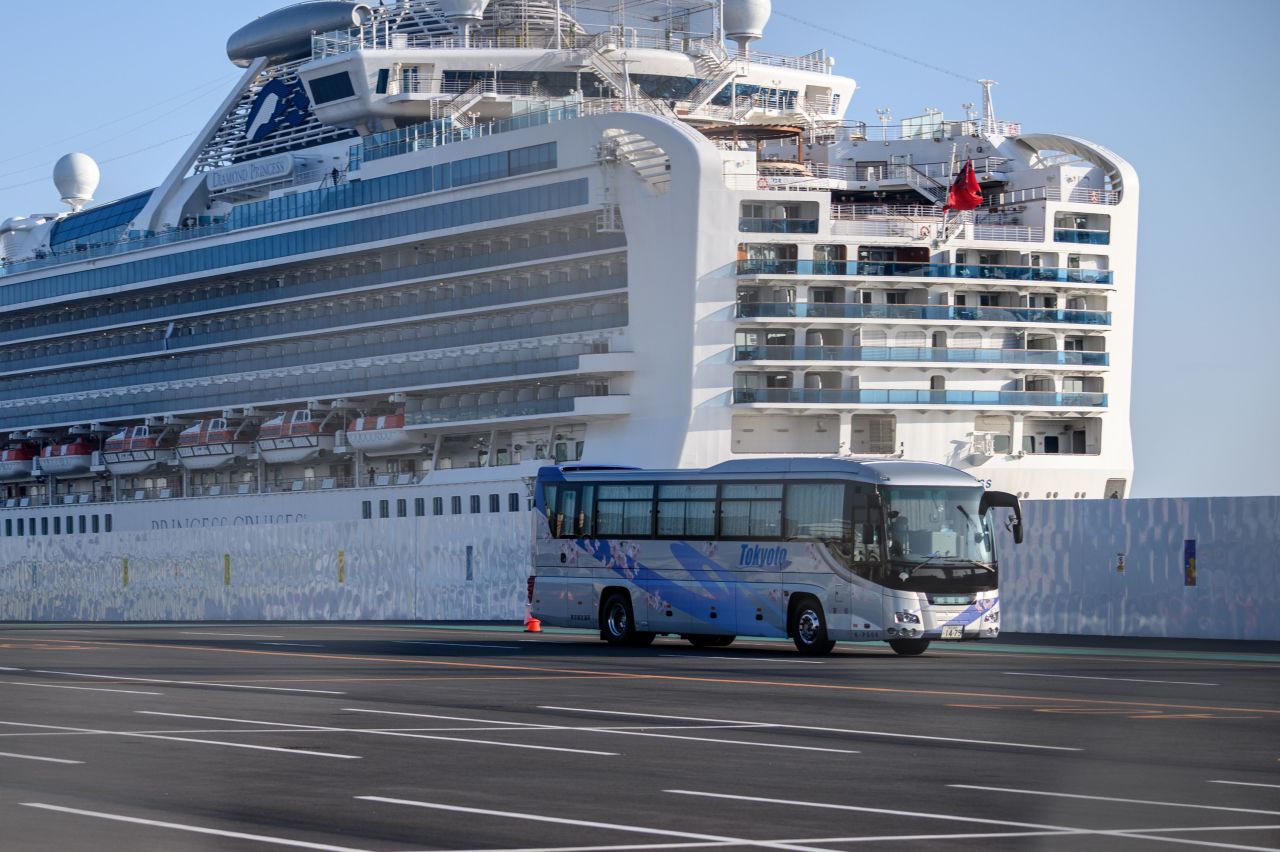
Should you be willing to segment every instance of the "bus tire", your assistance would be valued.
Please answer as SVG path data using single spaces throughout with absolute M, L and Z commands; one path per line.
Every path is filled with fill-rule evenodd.
M 823 609 L 817 599 L 809 595 L 801 595 L 794 598 L 791 605 L 788 630 L 797 649 L 801 654 L 815 656 L 828 654 L 833 648 L 836 641 L 829 639 Z
M 930 644 L 930 640 L 926 639 L 899 639 L 897 640 L 889 640 L 888 643 L 896 654 L 903 656 L 917 656 L 922 654 L 926 651 Z
M 601 638 L 614 646 L 642 646 L 651 644 L 657 634 L 647 632 L 636 631 L 632 605 L 629 596 L 624 592 L 616 591 L 606 596 L 601 606 L 599 621 Z
M 696 648 L 705 648 L 728 647 L 736 638 L 736 636 L 697 634 L 686 634 L 681 636 Z

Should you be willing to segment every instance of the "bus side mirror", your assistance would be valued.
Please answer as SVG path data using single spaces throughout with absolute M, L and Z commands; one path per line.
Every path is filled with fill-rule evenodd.
M 1023 541 L 1024 533 L 1022 514 L 1018 497 L 1010 493 L 997 491 L 985 491 L 979 506 L 980 515 L 984 515 L 993 508 L 1007 508 L 1013 510 L 1013 517 L 1008 525 L 1015 543 L 1020 545 Z

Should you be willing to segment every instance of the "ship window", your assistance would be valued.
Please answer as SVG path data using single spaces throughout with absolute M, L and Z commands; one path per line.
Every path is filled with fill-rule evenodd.
M 86 516 L 80 514 L 78 524 L 80 534 L 85 534 L 87 531 L 87 523 Z
M 316 104 L 322 104 L 354 96 L 355 92 L 349 74 L 344 71 L 334 74 L 316 78 L 309 82 L 312 100 Z
M 61 518 L 56 515 L 53 519 L 53 534 L 57 535 L 61 535 Z
M 397 517 L 403 518 L 408 516 L 408 505 L 406 499 L 397 499 Z
M 362 502 L 362 519 L 368 520 L 372 518 L 372 502 L 367 500 Z
M 74 516 L 67 516 L 66 519 L 65 529 L 67 534 L 70 535 L 75 532 Z
M 415 498 L 414 505 L 415 517 L 421 517 L 425 516 L 425 498 Z
M 99 533 L 100 529 L 100 516 L 96 515 L 91 516 L 91 531 L 95 534 Z
M 25 536 L 25 520 L 22 518 L 17 518 L 17 536 Z
M 379 518 L 390 518 L 390 504 L 389 500 L 379 500 Z
M 462 513 L 462 505 L 461 496 L 457 495 L 451 496 L 451 513 L 456 515 Z
M 13 533 L 13 519 L 7 518 L 5 521 L 5 537 L 12 537 Z
M 500 511 L 500 497 L 497 493 L 489 495 L 489 512 L 495 513 Z
M 518 512 L 520 508 L 520 500 L 518 492 L 510 492 L 508 495 L 508 512 Z
M 470 495 L 470 511 L 472 514 L 481 512 L 481 501 L 479 495 Z
M 443 497 L 434 497 L 432 501 L 432 514 L 436 516 L 443 515 Z
M 41 528 L 41 535 L 49 535 L 49 521 L 48 517 L 42 517 L 40 526 Z
M 376 89 L 376 94 L 386 94 L 388 89 L 390 69 L 383 68 L 378 70 L 377 76 Z

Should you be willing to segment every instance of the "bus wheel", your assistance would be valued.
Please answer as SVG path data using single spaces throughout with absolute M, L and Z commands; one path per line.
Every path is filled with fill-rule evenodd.
M 812 596 L 804 596 L 792 605 L 789 630 L 798 651 L 806 655 L 823 655 L 829 653 L 835 645 L 835 641 L 829 639 L 823 611 L 820 603 Z
M 889 640 L 889 644 L 896 654 L 904 656 L 915 656 L 923 654 L 930 644 L 930 640 L 924 639 L 901 639 L 897 640 Z
M 643 646 L 652 643 L 656 633 L 636 631 L 632 606 L 629 596 L 624 592 L 613 592 L 602 603 L 600 615 L 600 626 L 601 638 L 605 639 L 609 644 L 617 646 Z
M 713 635 L 699 634 L 686 634 L 681 637 L 688 641 L 696 648 L 728 647 L 736 638 L 736 636 Z

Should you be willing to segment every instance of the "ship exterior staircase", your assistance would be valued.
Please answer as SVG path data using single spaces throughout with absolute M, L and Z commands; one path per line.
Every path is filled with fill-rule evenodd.
M 611 33 L 600 33 L 587 48 L 579 52 L 580 67 L 590 71 L 624 98 L 630 89 L 630 99 L 641 103 L 646 107 L 643 111 L 674 118 L 674 110 L 666 103 L 653 98 L 635 86 L 628 86 L 627 75 L 623 68 L 609 58 L 608 53 L 617 49 L 616 41 Z
M 480 80 L 439 107 L 435 118 L 449 118 L 454 127 L 468 127 L 473 123 L 468 111 L 487 94 L 488 80 Z
M 671 184 L 670 158 L 663 148 L 640 134 L 618 129 L 610 129 L 605 132 L 607 150 L 606 157 L 626 162 L 658 194 L 665 193 Z
M 698 69 L 704 80 L 690 94 L 688 98 L 690 112 L 697 112 L 705 107 L 734 79 L 743 75 L 744 71 L 741 63 L 734 59 L 726 57 L 722 58 L 710 54 L 698 58 L 697 63 Z

